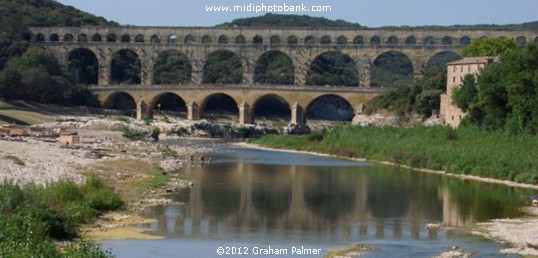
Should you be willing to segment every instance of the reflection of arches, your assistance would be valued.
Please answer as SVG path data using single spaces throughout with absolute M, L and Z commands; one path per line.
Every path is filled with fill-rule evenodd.
M 153 110 L 173 112 L 177 114 L 181 112 L 186 114 L 187 110 L 186 103 L 181 97 L 174 93 L 169 92 L 165 92 L 156 96 L 151 100 L 150 105 L 153 109 Z
M 126 34 L 123 34 L 120 39 L 121 42 L 123 43 L 127 43 L 131 42 L 131 38 L 130 35 Z
M 212 115 L 219 114 L 230 114 L 238 117 L 239 113 L 238 105 L 232 97 L 226 94 L 220 93 L 216 93 L 206 97 L 203 102 L 200 109 L 200 114 L 205 118 L 210 112 Z
M 406 38 L 405 44 L 408 45 L 416 45 L 417 40 L 416 39 L 414 36 L 410 36 Z
M 292 59 L 287 55 L 281 51 L 273 50 L 274 51 L 269 51 L 261 55 L 259 59 L 256 62 L 254 72 L 254 81 L 258 83 L 275 84 L 283 84 L 290 85 L 294 84 L 294 74 L 295 68 Z
M 111 82 L 115 84 L 141 84 L 141 61 L 138 56 L 134 51 L 127 49 L 123 49 L 118 51 L 113 55 L 111 63 Z
M 191 82 L 192 72 L 192 67 L 189 60 L 187 56 L 181 52 L 176 50 L 169 50 L 160 53 L 157 59 L 154 68 L 153 84 L 176 84 L 187 83 Z
M 235 43 L 238 44 L 245 44 L 246 42 L 246 40 L 244 36 L 242 35 L 238 35 L 235 39 Z
M 387 41 L 387 44 L 392 45 L 398 45 L 399 41 L 397 37 L 395 36 L 390 36 Z
M 253 39 L 252 43 L 255 44 L 263 44 L 263 38 L 261 36 L 257 35 L 253 38 Z
M 306 78 L 306 84 L 311 85 L 324 86 L 328 85 L 335 86 L 358 86 L 359 77 L 357 67 L 355 61 L 347 55 L 337 51 L 329 51 L 321 54 L 314 59 L 309 68 Z
M 381 40 L 380 37 L 376 36 L 373 36 L 370 40 L 370 44 L 376 46 L 381 44 Z
M 63 40 L 65 42 L 72 42 L 74 38 L 74 37 L 73 35 L 68 33 L 69 34 L 65 34 Z
M 222 169 L 216 174 L 210 172 L 203 175 L 201 182 L 201 198 L 203 205 L 203 210 L 212 215 L 220 217 L 228 216 L 235 212 L 239 211 L 241 194 L 239 186 L 235 185 L 233 181 L 228 178 L 232 178 L 237 169 L 235 164 L 226 163 L 222 163 L 218 166 Z M 215 177 L 222 178 L 220 181 L 225 183 L 216 183 Z
M 298 39 L 297 37 L 292 35 L 293 36 L 289 36 L 287 41 L 289 45 L 297 45 L 298 43 Z
M 432 36 L 428 36 L 424 38 L 424 40 L 423 44 L 427 46 L 428 45 L 435 45 L 437 43 L 435 38 Z
M 356 36 L 353 40 L 353 44 L 356 45 L 364 45 L 364 37 L 360 36 Z
M 106 40 L 108 42 L 116 42 L 117 40 L 117 36 L 115 34 L 111 33 L 107 35 Z
M 461 37 L 459 41 L 460 45 L 469 45 L 471 43 L 471 39 L 469 37 L 465 36 L 464 36 L 462 37 Z
M 375 59 L 371 74 L 371 86 L 378 86 L 387 87 L 400 85 L 412 82 L 414 73 L 412 63 L 410 59 L 404 54 L 400 52 L 394 51 L 389 51 L 381 54 Z
M 338 45 L 347 45 L 348 41 L 348 40 L 345 36 L 341 35 L 343 36 L 338 37 L 337 42 Z
M 252 196 L 253 205 L 257 212 L 261 217 L 265 217 L 269 221 L 276 221 L 278 216 L 286 214 L 290 208 L 292 197 L 292 183 L 293 179 L 289 174 L 281 175 L 282 171 L 278 168 L 270 165 L 260 165 L 262 164 L 256 166 L 256 171 L 253 171 Z
M 87 42 L 88 40 L 87 35 L 82 33 L 83 34 L 79 34 L 77 37 L 77 41 L 80 42 Z
M 453 44 L 453 40 L 452 37 L 448 36 L 444 36 L 446 37 L 443 37 L 442 41 L 442 45 L 451 45 Z
M 135 42 L 138 43 L 143 43 L 145 42 L 144 35 L 140 34 L 138 34 L 135 38 Z
M 355 203 L 356 187 L 353 182 L 357 182 L 347 176 L 338 175 L 335 173 L 330 173 L 333 171 L 324 171 L 317 174 L 315 182 L 312 183 L 304 193 L 304 198 L 308 209 L 322 218 L 333 221 L 336 221 L 339 217 L 344 216 L 353 210 L 354 204 Z
M 311 45 L 315 44 L 315 37 L 311 35 L 310 35 L 306 37 L 304 41 L 304 44 L 307 45 Z
M 444 51 L 436 54 L 429 59 L 426 65 L 426 70 L 435 67 L 440 70 L 446 70 L 446 63 L 457 60 L 461 59 L 461 56 L 453 52 L 449 51 Z
M 518 36 L 515 40 L 521 47 L 525 47 L 527 44 L 527 38 L 523 36 Z
M 203 83 L 219 84 L 226 83 L 241 83 L 243 75 L 242 64 L 240 58 L 234 53 L 230 51 L 224 50 L 218 50 L 208 55 L 203 71 Z
M 184 40 L 184 43 L 187 44 L 191 44 L 195 43 L 195 38 L 194 36 L 189 34 L 189 35 L 186 36 Z
M 263 117 L 267 119 L 275 118 L 279 118 L 289 122 L 290 119 L 291 111 L 289 103 L 283 98 L 277 95 L 273 94 L 269 94 L 261 97 L 254 102 L 253 106 L 254 110 L 254 115 L 253 113 L 254 118 L 259 117 Z
M 58 34 L 54 33 L 50 35 L 49 40 L 54 42 L 58 42 L 59 41 L 59 37 Z
M 218 43 L 221 44 L 228 44 L 228 37 L 225 35 L 221 35 L 218 39 Z
M 99 34 L 94 34 L 92 38 L 92 41 L 97 42 L 102 42 L 102 36 Z
M 368 209 L 375 218 L 398 218 L 406 215 L 407 209 L 408 209 L 412 191 L 409 177 L 410 173 L 398 173 L 394 172 L 390 174 L 391 177 L 389 181 L 386 173 L 373 173 L 367 177 L 367 199 Z
M 70 52 L 68 58 L 68 71 L 72 77 L 76 84 L 94 85 L 98 84 L 98 60 L 94 52 L 88 49 L 84 48 L 79 48 Z
M 328 45 L 332 43 L 331 37 L 327 35 L 326 35 L 322 37 L 320 41 L 321 44 L 324 45 Z
M 345 99 L 337 95 L 329 94 L 327 95 L 323 95 L 311 101 L 308 105 L 305 110 L 305 115 L 308 120 L 319 120 L 342 121 L 351 121 L 354 115 L 353 108 L 349 102 Z
M 103 107 L 107 109 L 126 110 L 132 110 L 136 109 L 136 103 L 134 98 L 129 94 L 125 92 L 115 92 L 107 97 L 103 104 Z
M 275 35 L 271 37 L 270 40 L 270 44 L 273 45 L 277 45 L 281 44 L 281 38 L 279 36 Z

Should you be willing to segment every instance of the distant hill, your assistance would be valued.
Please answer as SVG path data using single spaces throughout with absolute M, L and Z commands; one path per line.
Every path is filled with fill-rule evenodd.
M 273 14 L 269 13 L 262 16 L 236 19 L 231 22 L 228 22 L 215 26 L 220 27 L 233 27 L 237 26 L 242 27 L 345 27 L 362 28 L 361 24 L 352 23 L 342 20 L 332 20 L 321 17 L 313 17 L 305 15 L 291 15 Z

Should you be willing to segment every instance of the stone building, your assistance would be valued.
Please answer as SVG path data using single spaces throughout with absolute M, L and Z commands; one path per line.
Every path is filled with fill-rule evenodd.
M 440 116 L 445 119 L 445 124 L 449 125 L 452 127 L 458 127 L 464 117 L 465 117 L 466 113 L 452 103 L 452 96 L 454 88 L 461 86 L 463 84 L 464 78 L 467 74 L 471 74 L 478 75 L 482 69 L 492 62 L 497 61 L 497 58 L 493 57 L 467 57 L 459 60 L 447 63 L 447 86 L 446 91 L 441 97 Z

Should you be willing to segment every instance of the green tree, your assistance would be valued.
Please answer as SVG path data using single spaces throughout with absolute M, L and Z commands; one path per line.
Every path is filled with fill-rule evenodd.
M 461 109 L 465 112 L 469 111 L 471 106 L 476 104 L 478 97 L 478 92 L 476 86 L 475 76 L 471 74 L 467 74 L 464 78 L 463 84 L 459 87 L 453 89 L 452 102 Z
M 519 48 L 517 43 L 514 40 L 506 38 L 479 38 L 477 39 L 473 39 L 471 43 L 467 46 L 462 49 L 462 54 L 465 56 L 498 56 L 506 53 L 511 50 L 515 50 Z

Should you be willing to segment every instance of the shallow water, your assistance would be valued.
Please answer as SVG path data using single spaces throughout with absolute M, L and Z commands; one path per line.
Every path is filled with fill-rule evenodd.
M 322 257 L 327 249 L 343 248 L 350 244 L 370 244 L 374 249 L 364 257 L 430 257 L 449 250 L 453 246 L 459 246 L 467 252 L 476 252 L 475 257 L 487 257 L 498 256 L 498 251 L 504 247 L 497 243 L 470 235 L 460 230 L 425 230 L 425 224 L 441 222 L 451 227 L 464 227 L 475 222 L 493 219 L 520 216 L 518 209 L 524 202 L 521 196 L 529 193 L 524 190 L 498 185 L 467 181 L 388 166 L 295 153 L 278 152 L 225 146 L 218 142 L 208 144 L 219 148 L 216 152 L 205 156 L 212 162 L 202 167 L 199 163 L 185 167 L 183 172 L 194 182 L 194 187 L 173 196 L 186 204 L 154 208 L 148 211 L 148 216 L 158 222 L 143 226 L 150 234 L 164 236 L 165 240 L 103 240 L 103 245 L 119 257 L 221 257 L 217 252 L 221 246 L 227 256 L 256 257 Z M 320 253 L 311 255 L 297 254 L 297 251 Z M 181 144 L 199 144 L 196 142 L 181 142 Z

